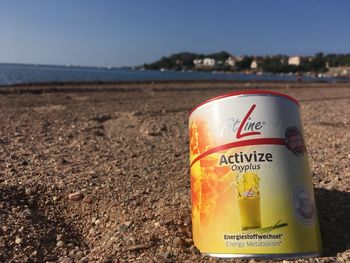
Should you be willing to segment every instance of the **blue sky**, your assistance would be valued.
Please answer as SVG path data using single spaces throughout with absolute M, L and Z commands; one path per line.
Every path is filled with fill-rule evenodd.
M 350 1 L 344 0 L 325 1 L 321 0 L 295 0 L 291 1 L 271 0 L 221 0 L 217 1 L 201 0 L 114 0 L 95 1 L 89 0 L 59 0 L 55 1 L 39 0 L 0 0 L 0 62 L 89 65 L 104 66 L 131 66 L 153 61 L 163 56 L 177 52 L 188 51 L 208 53 L 224 50 L 237 55 L 246 54 L 253 55 L 276 54 L 280 53 L 309 55 L 321 51 L 328 53 L 350 53 Z

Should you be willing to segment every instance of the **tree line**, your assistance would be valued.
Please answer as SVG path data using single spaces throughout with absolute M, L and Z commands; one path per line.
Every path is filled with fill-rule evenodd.
M 142 65 L 141 67 L 150 70 L 158 70 L 162 69 L 179 71 L 180 70 L 212 70 L 238 72 L 247 71 L 251 70 L 251 63 L 255 60 L 258 66 L 256 70 L 259 71 L 271 73 L 281 73 L 314 72 L 321 73 L 327 71 L 329 67 L 350 66 L 350 54 L 329 54 L 317 53 L 313 56 L 301 56 L 300 65 L 292 65 L 288 64 L 288 60 L 289 56 L 285 55 L 261 56 L 249 56 L 247 55 L 238 57 L 234 57 L 229 53 L 225 51 L 220 52 L 211 54 L 200 54 L 188 52 L 184 52 L 170 55 L 152 63 Z M 211 67 L 195 67 L 194 60 L 204 59 L 205 58 L 210 58 L 215 59 L 215 65 Z M 230 66 L 225 62 L 230 56 L 236 59 L 234 66 Z

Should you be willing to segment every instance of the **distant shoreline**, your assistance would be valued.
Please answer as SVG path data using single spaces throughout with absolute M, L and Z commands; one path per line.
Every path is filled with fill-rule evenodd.
M 332 83 L 323 79 L 315 79 L 313 80 L 304 80 L 301 82 L 290 80 L 140 80 L 126 81 L 122 80 L 118 81 L 64 81 L 42 82 L 19 83 L 9 84 L 5 84 L 7 85 L 0 84 L 0 88 L 28 86 L 28 87 L 35 86 L 44 86 L 53 85 L 57 86 L 76 85 L 111 85 L 124 84 L 128 85 L 128 84 L 132 85 L 137 84 L 153 84 L 182 83 L 240 83 L 328 83 Z M 333 83 L 346 83 L 347 81 L 340 80 Z
M 111 82 L 64 82 L 42 83 L 16 84 L 8 86 L 0 86 L 0 95 L 15 94 L 32 94 L 55 93 L 68 93 L 113 92 L 154 92 L 165 91 L 169 92 L 174 91 L 190 91 L 201 90 L 206 91 L 216 89 L 230 90 L 237 89 L 297 89 L 313 87 L 312 88 L 350 87 L 350 82 L 344 82 L 332 83 L 317 81 L 306 81 L 301 83 L 293 81 L 218 81 L 209 81 L 179 80 L 177 81 L 139 81 L 127 82 L 123 81 Z
M 200 82 L 230 82 L 234 83 L 273 82 L 278 82 L 291 83 L 300 81 L 303 82 L 331 83 L 336 82 L 350 82 L 350 79 L 327 77 L 318 77 L 306 75 L 286 74 L 275 74 L 263 73 L 259 74 L 247 73 L 204 72 L 190 71 L 181 72 L 175 71 L 139 70 L 119 69 L 93 68 L 63 67 L 53 67 L 29 65 L 25 66 L 11 65 L 0 64 L 0 87 L 8 87 L 22 85 L 28 86 L 35 85 L 60 85 L 83 84 L 104 84 L 109 83 L 113 84 L 126 83 L 156 83 L 179 82 L 183 83 Z

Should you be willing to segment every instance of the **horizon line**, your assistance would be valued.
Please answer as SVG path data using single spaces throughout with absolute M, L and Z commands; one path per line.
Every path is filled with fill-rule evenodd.
M 2 62 L 0 60 L 0 64 L 26 65 L 48 66 L 59 67 L 73 67 L 96 68 L 113 68 L 117 69 L 124 68 L 130 68 L 139 67 L 145 64 L 152 63 L 159 60 L 163 57 L 167 57 L 178 54 L 185 53 L 190 53 L 204 55 L 210 55 L 222 52 L 226 52 L 231 55 L 236 57 L 241 56 L 257 57 L 278 56 L 283 56 L 294 57 L 292 56 L 308 57 L 313 56 L 319 53 L 323 53 L 324 56 L 331 55 L 350 55 L 350 51 L 348 52 L 327 52 L 320 51 L 315 53 L 311 55 L 303 55 L 296 53 L 292 55 L 289 55 L 285 53 L 277 53 L 260 55 L 248 54 L 235 55 L 225 50 L 221 50 L 219 51 L 206 53 L 189 51 L 181 51 L 172 53 L 168 55 L 161 55 L 157 60 L 150 62 L 144 62 L 138 65 L 127 66 L 125 65 L 120 66 L 106 65 L 90 65 L 78 64 L 67 63 L 65 64 L 47 63 L 23 62 L 6 62 L 8 61 Z

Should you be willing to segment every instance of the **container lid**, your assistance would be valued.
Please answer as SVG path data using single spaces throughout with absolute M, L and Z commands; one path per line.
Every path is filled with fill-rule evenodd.
M 244 91 L 239 91 L 233 92 L 215 97 L 207 100 L 201 103 L 191 110 L 189 114 L 191 115 L 195 110 L 203 105 L 213 101 L 225 98 L 230 97 L 245 95 L 259 95 L 276 96 L 285 98 L 294 103 L 300 106 L 300 103 L 294 98 L 288 95 L 281 93 L 272 91 L 258 90 L 242 90 Z

